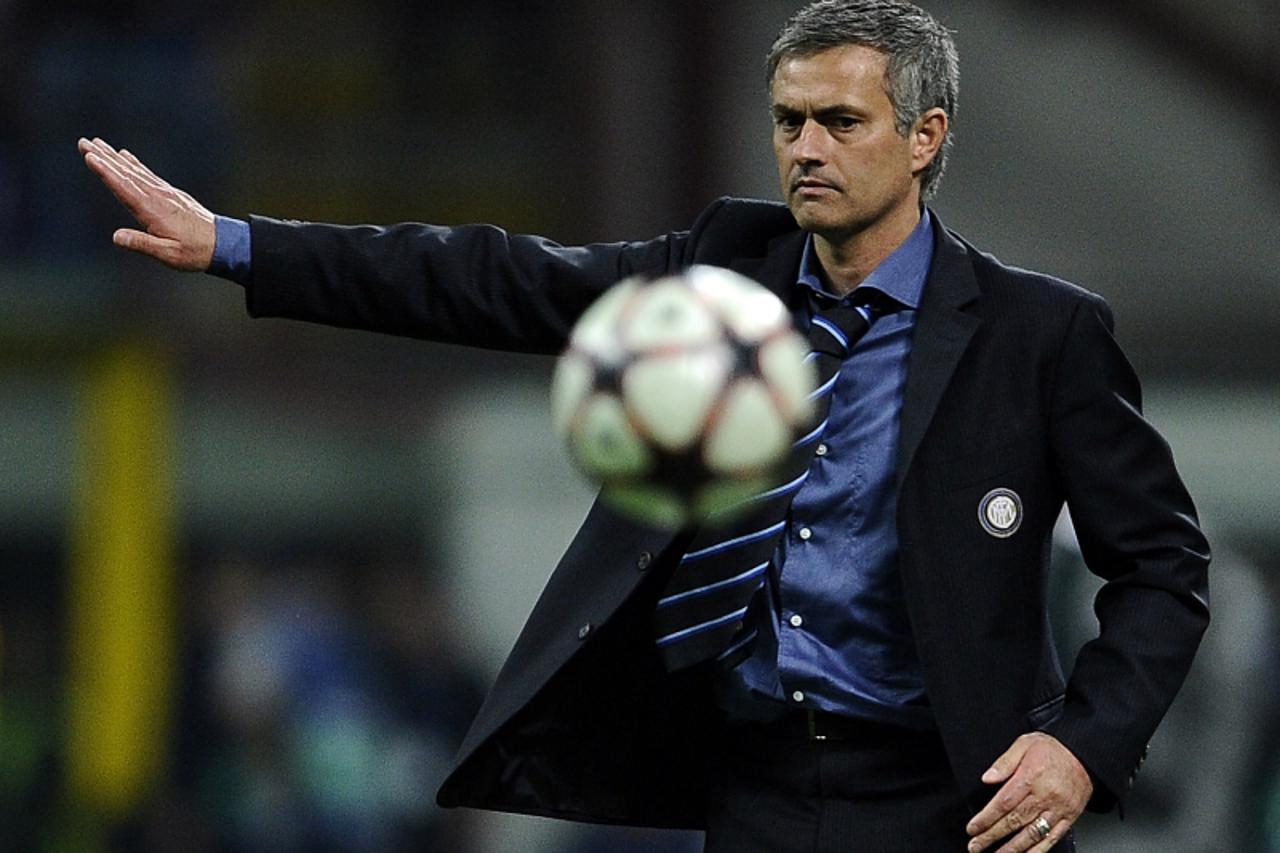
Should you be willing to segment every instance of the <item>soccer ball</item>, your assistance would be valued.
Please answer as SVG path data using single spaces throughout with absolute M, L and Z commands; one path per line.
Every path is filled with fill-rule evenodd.
M 815 371 L 806 360 L 808 345 L 794 330 L 788 310 L 774 294 L 747 278 L 726 269 L 696 265 L 680 274 L 652 280 L 632 277 L 612 287 L 581 316 L 555 369 L 552 386 L 553 424 L 580 470 L 601 486 L 601 497 L 616 509 L 651 524 L 670 528 L 732 511 L 774 484 L 797 438 L 813 428 Z

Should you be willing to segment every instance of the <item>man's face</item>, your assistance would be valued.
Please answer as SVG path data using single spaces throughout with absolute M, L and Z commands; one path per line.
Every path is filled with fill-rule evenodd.
M 829 49 L 816 54 L 785 59 L 777 67 L 771 88 L 774 125 L 773 140 L 784 197 L 799 225 L 837 244 L 867 230 L 870 226 L 919 204 L 919 189 L 914 177 L 912 133 L 905 138 L 897 132 L 893 106 L 885 89 L 887 55 L 868 47 L 851 45 Z

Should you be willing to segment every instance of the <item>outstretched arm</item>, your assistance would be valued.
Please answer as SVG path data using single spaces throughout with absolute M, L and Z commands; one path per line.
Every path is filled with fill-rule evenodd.
M 183 271 L 207 271 L 245 285 L 248 313 L 504 350 L 553 354 L 560 351 L 577 316 L 610 285 L 632 274 L 670 271 L 685 265 L 690 233 L 678 232 L 642 242 L 566 247 L 535 235 L 512 235 L 490 224 L 452 227 L 410 223 L 387 226 L 347 226 L 253 217 L 243 227 L 249 247 L 241 267 L 217 244 L 227 220 L 216 216 L 188 194 L 170 185 L 129 153 L 97 139 L 78 141 L 87 165 L 138 220 L 143 229 L 117 229 L 114 243 Z M 701 221 L 706 221 L 724 202 L 709 207 Z
M 213 256 L 216 237 L 215 215 L 187 193 L 174 187 L 158 176 L 128 151 L 115 149 L 100 138 L 90 140 L 82 138 L 78 142 L 78 148 L 89 168 L 98 175 L 120 202 L 137 219 L 143 230 L 125 228 L 114 231 L 113 241 L 116 245 L 158 260 L 177 271 L 207 271 Z

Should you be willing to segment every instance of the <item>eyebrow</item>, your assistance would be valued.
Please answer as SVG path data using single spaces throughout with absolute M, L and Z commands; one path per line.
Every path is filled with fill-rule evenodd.
M 865 110 L 850 104 L 837 104 L 822 107 L 812 112 L 814 117 L 820 120 L 840 115 L 852 115 L 864 117 L 868 114 Z M 775 118 L 788 117 L 805 114 L 809 111 L 802 108 L 776 103 L 771 106 L 771 113 Z

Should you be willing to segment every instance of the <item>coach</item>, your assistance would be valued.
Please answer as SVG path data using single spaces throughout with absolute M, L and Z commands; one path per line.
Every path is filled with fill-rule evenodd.
M 951 35 L 923 10 L 896 0 L 822 0 L 803 9 L 784 26 L 768 57 L 774 144 L 786 205 L 722 198 L 685 231 L 642 242 L 569 248 L 485 226 L 343 227 L 255 218 L 248 223 L 218 217 L 101 139 L 79 141 L 87 163 L 147 229 L 117 231 L 114 242 L 182 269 L 212 271 L 244 284 L 249 312 L 507 350 L 556 353 L 585 306 L 621 277 L 713 263 L 750 275 L 785 299 L 803 328 L 836 306 L 875 306 L 870 328 L 851 348 L 830 402 L 830 423 L 753 586 L 698 581 L 689 560 L 701 531 L 663 532 L 640 526 L 597 504 L 555 571 L 461 748 L 439 802 L 594 821 L 706 829 L 708 852 L 819 851 L 1073 850 L 1071 827 L 1083 809 L 1122 805 L 1155 729 L 1181 684 L 1208 621 L 1207 547 L 1165 442 L 1142 416 L 1138 382 L 1112 335 L 1112 313 L 1101 298 L 1068 283 L 1004 265 L 947 230 L 927 206 L 945 166 L 959 77 Z M 1101 631 L 1080 653 L 1066 682 L 1054 653 L 1045 608 L 1050 533 L 1065 501 L 1090 569 L 1107 580 L 1094 603 Z M 690 625 L 688 634 L 708 638 L 713 623 L 732 627 L 722 646 L 672 658 L 655 635 L 655 613 L 690 576 L 697 592 L 744 602 L 745 616 Z

